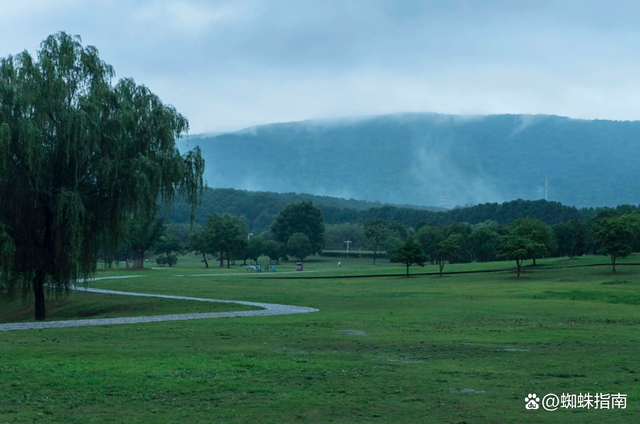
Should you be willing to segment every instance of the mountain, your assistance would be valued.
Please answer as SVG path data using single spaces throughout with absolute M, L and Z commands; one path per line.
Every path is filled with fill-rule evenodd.
M 415 113 L 329 121 L 307 121 L 259 126 L 233 133 L 184 139 L 179 143 L 182 149 L 200 145 L 206 161 L 205 177 L 210 187 L 228 187 L 275 192 L 301 192 L 398 204 L 446 206 L 499 202 L 515 199 L 545 199 L 545 181 L 548 177 L 548 199 L 579 207 L 609 206 L 640 203 L 640 167 L 636 164 L 640 154 L 640 121 L 579 120 L 549 115 L 507 115 L 467 116 Z

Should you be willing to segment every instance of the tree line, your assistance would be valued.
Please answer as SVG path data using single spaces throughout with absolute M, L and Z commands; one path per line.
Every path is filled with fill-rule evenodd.
M 484 262 L 500 260 L 515 261 L 518 278 L 525 261 L 530 261 L 534 267 L 537 259 L 549 257 L 566 257 L 571 258 L 587 254 L 602 254 L 609 257 L 614 274 L 618 259 L 626 257 L 631 253 L 640 251 L 640 214 L 636 211 L 629 213 L 622 213 L 614 209 L 603 209 L 587 220 L 573 220 L 549 226 L 539 219 L 520 217 L 506 226 L 490 221 L 475 225 L 464 223 L 457 223 L 446 226 L 439 226 L 426 224 L 412 230 L 405 239 L 386 252 L 392 261 L 405 264 L 409 276 L 409 267 L 414 264 L 422 266 L 427 262 L 438 265 L 441 276 L 446 263 Z M 377 220 L 366 223 L 364 229 L 370 248 L 375 249 L 386 239 L 398 237 L 398 232 L 394 235 L 390 225 L 383 221 Z
M 156 262 L 172 266 L 178 262 L 178 255 L 192 252 L 201 255 L 203 264 L 207 268 L 212 257 L 219 261 L 221 268 L 225 263 L 228 268 L 233 261 L 242 260 L 244 265 L 248 259 L 257 263 L 260 256 L 267 256 L 271 262 L 279 263 L 281 259 L 292 257 L 298 260 L 323 251 L 325 229 L 321 211 L 310 202 L 288 204 L 278 215 L 268 230 L 261 233 L 251 233 L 244 217 L 239 217 L 228 214 L 211 214 L 204 225 L 167 224 L 166 216 L 160 216 L 158 210 L 150 217 L 141 217 L 130 221 L 129 230 L 118 257 L 103 257 L 109 265 L 115 260 L 125 260 L 129 267 L 129 259 L 133 259 L 133 268 L 144 268 L 144 253 L 151 250 L 157 255 Z
M 327 249 L 344 250 L 346 241 L 350 242 L 351 250 L 371 250 L 374 265 L 378 257 L 384 255 L 392 261 L 406 264 L 408 273 L 410 265 L 423 265 L 427 263 L 438 265 L 441 275 L 447 264 L 506 260 L 515 261 L 518 278 L 525 261 L 531 261 L 535 267 L 537 259 L 551 257 L 574 257 L 586 254 L 606 254 L 610 258 L 614 273 L 617 260 L 640 250 L 640 212 L 635 208 L 604 208 L 596 210 L 587 219 L 574 219 L 548 226 L 542 219 L 522 216 L 505 225 L 489 219 L 474 225 L 463 221 L 441 226 L 438 222 L 419 222 L 414 226 L 409 227 L 398 221 L 371 219 L 363 223 L 325 224 L 322 210 L 308 201 L 288 204 L 278 215 L 270 227 L 261 233 L 251 233 L 244 217 L 237 217 L 227 214 L 212 214 L 204 226 L 197 226 L 194 231 L 189 231 L 185 224 L 171 224 L 166 228 L 170 235 L 160 239 L 155 251 L 169 257 L 172 252 L 166 245 L 177 245 L 181 237 L 182 252 L 190 251 L 201 254 L 204 265 L 208 267 L 208 256 L 215 255 L 222 265 L 225 259 L 228 267 L 231 261 L 252 259 L 257 262 L 260 256 L 268 256 L 271 262 L 292 256 L 299 260 Z
M 321 210 L 326 225 L 351 224 L 363 224 L 369 220 L 380 219 L 390 222 L 399 222 L 407 227 L 414 227 L 422 222 L 440 225 L 448 225 L 458 222 L 467 222 L 474 225 L 489 220 L 505 225 L 523 216 L 539 219 L 550 225 L 577 219 L 587 219 L 597 213 L 599 209 L 578 209 L 555 202 L 540 200 L 517 200 L 501 203 L 488 203 L 465 207 L 459 207 L 449 210 L 412 206 L 385 205 L 375 202 L 342 199 L 333 197 L 291 193 L 249 192 L 244 190 L 207 188 L 204 193 L 201 204 L 195 214 L 195 222 L 203 225 L 211 214 L 227 214 L 238 216 L 244 216 L 251 232 L 261 232 L 267 230 L 284 207 L 288 204 L 310 201 Z M 188 203 L 178 199 L 168 218 L 171 223 L 184 223 L 190 221 L 191 211 Z

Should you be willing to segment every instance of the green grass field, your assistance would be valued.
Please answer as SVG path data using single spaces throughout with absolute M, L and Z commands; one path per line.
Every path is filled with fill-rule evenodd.
M 58 320 L 127 317 L 154 315 L 191 313 L 218 312 L 258 309 L 241 305 L 155 298 L 130 297 L 108 294 L 73 292 L 69 296 L 58 299 L 53 298 L 46 302 L 47 320 Z M 0 323 L 34 321 L 34 307 L 33 302 L 13 301 L 15 302 L 0 302 Z
M 369 259 L 312 258 L 305 263 L 306 274 L 294 273 L 295 263 L 280 264 L 276 273 L 250 274 L 240 267 L 204 269 L 198 257 L 187 256 L 176 267 L 138 272 L 143 278 L 96 281 L 90 286 L 117 290 L 287 304 L 317 308 L 321 312 L 282 316 L 217 319 L 98 327 L 0 332 L 0 423 L 28 422 L 59 423 L 290 423 L 367 422 L 390 423 L 632 423 L 640 413 L 640 266 L 621 266 L 615 275 L 608 266 L 582 266 L 607 262 L 605 257 L 545 260 L 516 280 L 512 262 L 448 265 L 444 271 L 511 270 L 492 273 L 405 277 L 339 278 L 367 274 L 402 274 L 403 266 L 382 261 L 374 267 Z M 249 308 L 238 305 L 213 305 L 174 301 L 159 305 L 155 299 L 131 309 L 128 305 L 141 299 L 72 292 L 59 319 L 84 318 L 101 314 L 79 316 L 83 312 L 111 308 L 112 316 L 171 313 Z M 627 393 L 627 408 L 606 410 L 582 409 L 526 410 L 524 399 L 528 394 L 567 393 Z M 25 319 L 25 306 L 0 304 L 0 322 L 9 322 L 10 318 Z M 97 276 L 137 275 L 122 267 Z M 413 272 L 437 272 L 437 266 L 411 268 Z M 639 255 L 622 262 L 640 262 Z

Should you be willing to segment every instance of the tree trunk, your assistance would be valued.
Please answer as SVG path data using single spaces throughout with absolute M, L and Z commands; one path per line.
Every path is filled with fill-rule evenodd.
M 409 266 L 411 265 L 406 265 L 407 275 L 408 278 L 409 276 Z
M 40 321 L 45 320 L 46 316 L 45 298 L 44 291 L 44 271 L 38 271 L 34 279 L 33 283 L 33 287 L 35 298 L 35 319 Z
M 444 266 L 444 262 L 443 260 L 439 260 L 438 262 L 439 268 L 439 274 L 441 278 L 442 276 L 442 274 Z
M 227 262 L 227 267 L 229 270 L 230 266 L 230 255 L 229 251 L 226 252 Z
M 223 252 L 221 249 L 220 254 L 220 266 L 221 268 L 224 267 L 224 261 L 223 256 L 224 258 Z
M 517 269 L 517 278 L 519 278 L 520 277 L 521 267 L 522 262 L 517 260 L 516 259 Z
M 536 259 L 534 256 L 533 261 L 533 266 L 536 266 Z
M 612 265 L 613 274 L 614 273 L 616 273 L 616 259 L 615 255 L 611 255 Z
M 136 269 L 143 269 L 144 265 L 144 251 L 137 250 L 134 254 L 134 264 L 133 268 Z
M 46 319 L 46 309 L 44 289 L 45 281 L 45 271 L 44 264 L 50 261 L 53 255 L 51 254 L 54 248 L 52 231 L 54 215 L 48 210 L 45 211 L 46 219 L 46 225 L 43 245 L 45 258 L 46 258 L 37 270 L 33 282 L 33 287 L 35 299 L 35 319 L 41 321 Z
M 209 266 L 206 258 L 206 254 L 203 252 L 202 254 L 205 265 L 205 266 L 208 270 Z

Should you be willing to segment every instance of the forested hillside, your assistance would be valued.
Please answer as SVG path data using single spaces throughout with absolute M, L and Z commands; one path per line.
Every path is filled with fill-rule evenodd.
M 281 210 L 291 203 L 310 201 L 324 210 L 325 214 L 333 216 L 341 214 L 335 211 L 347 210 L 355 212 L 385 206 L 381 203 L 326 196 L 322 196 L 300 193 L 289 193 L 257 192 L 233 189 L 213 189 L 209 188 L 204 191 L 201 204 L 196 213 L 196 222 L 201 224 L 205 222 L 207 217 L 215 213 L 222 214 L 226 213 L 236 216 L 244 216 L 252 229 L 260 230 L 270 225 Z M 169 216 L 171 221 L 182 223 L 190 220 L 190 207 L 184 201 L 178 200 Z M 445 209 L 405 205 L 394 205 L 393 208 L 403 208 L 409 210 L 421 210 L 441 211 Z
M 586 209 L 579 211 L 574 207 L 565 206 L 557 202 L 517 200 L 500 204 L 496 203 L 489 203 L 446 211 L 436 211 L 427 209 L 387 205 L 328 197 L 303 194 L 281 194 L 265 192 L 248 192 L 243 190 L 225 189 L 206 189 L 202 202 L 196 213 L 196 222 L 203 225 L 210 215 L 227 213 L 236 216 L 244 216 L 250 229 L 257 232 L 267 229 L 278 214 L 287 204 L 310 200 L 321 210 L 325 223 L 330 224 L 353 223 L 364 223 L 372 219 L 382 219 L 389 222 L 399 222 L 408 227 L 413 227 L 420 223 L 431 223 L 439 225 L 447 225 L 458 222 L 465 222 L 475 224 L 490 220 L 502 224 L 507 224 L 521 217 L 526 217 L 540 219 L 549 225 L 590 216 L 595 211 Z M 170 221 L 174 223 L 184 223 L 190 220 L 190 208 L 186 203 L 179 201 L 169 216 Z
M 200 145 L 206 160 L 205 178 L 210 186 L 279 192 L 301 192 L 392 203 L 432 206 L 473 204 L 521 199 L 544 199 L 545 177 L 549 182 L 548 199 L 568 205 L 583 206 L 614 206 L 620 204 L 638 204 L 640 200 L 640 169 L 636 162 L 640 154 L 640 122 L 578 120 L 554 116 L 500 115 L 470 117 L 432 114 L 404 114 L 354 120 L 298 122 L 260 126 L 235 133 L 181 140 L 182 148 Z

